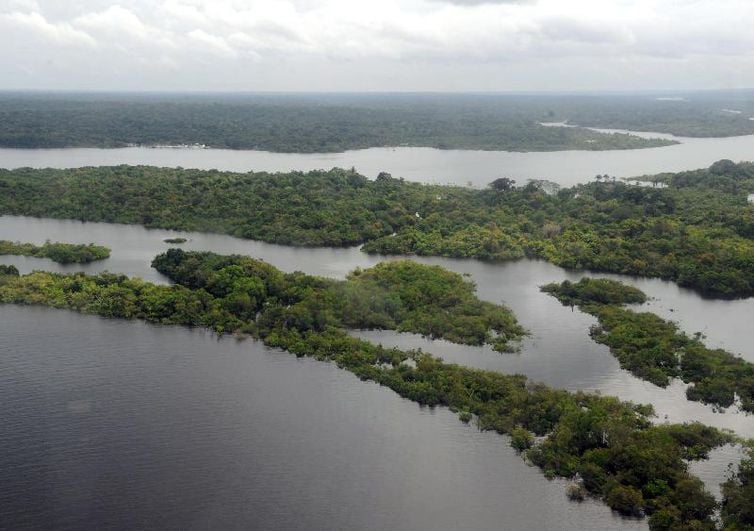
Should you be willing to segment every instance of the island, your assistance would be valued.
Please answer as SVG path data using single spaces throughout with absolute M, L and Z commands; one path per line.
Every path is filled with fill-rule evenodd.
M 39 258 L 48 258 L 60 264 L 88 263 L 109 258 L 110 254 L 110 249 L 106 247 L 93 244 L 73 244 L 47 241 L 41 246 L 29 243 L 12 242 L 4 240 L 0 240 L 0 255 L 16 255 L 29 256 Z
M 713 515 L 718 506 L 713 496 L 705 491 L 702 481 L 689 473 L 687 461 L 705 458 L 713 448 L 736 441 L 733 435 L 699 424 L 652 424 L 652 408 L 620 401 L 612 397 L 553 389 L 518 376 L 448 364 L 424 352 L 388 349 L 348 335 L 349 328 L 381 328 L 411 331 L 462 343 L 475 344 L 489 343 L 502 351 L 525 333 L 507 308 L 477 300 L 472 285 L 456 273 L 407 261 L 384 262 L 370 269 L 354 271 L 342 282 L 296 273 L 284 273 L 270 265 L 252 258 L 172 249 L 154 258 L 153 266 L 175 283 L 162 286 L 110 273 L 96 275 L 37 272 L 22 276 L 0 275 L 0 303 L 44 305 L 114 318 L 147 320 L 155 323 L 206 327 L 220 333 L 241 333 L 292 353 L 334 363 L 363 380 L 376 382 L 423 406 L 450 408 L 465 422 L 475 421 L 479 428 L 507 435 L 512 446 L 547 476 L 571 478 L 570 497 L 594 496 L 625 516 L 648 516 L 651 529 L 713 529 Z M 723 507 L 739 507 L 749 492 L 742 489 L 748 469 L 744 468 L 727 486 Z
M 392 255 L 429 255 L 497 261 L 530 258 L 543 259 L 563 267 L 667 279 L 711 297 L 743 297 L 754 295 L 754 206 L 746 200 L 754 185 L 754 164 L 721 161 L 706 169 L 677 174 L 668 187 L 639 186 L 598 174 L 593 182 L 559 190 L 542 180 L 520 185 L 503 176 L 484 189 L 411 183 L 383 172 L 373 180 L 347 169 L 282 173 L 241 173 L 132 166 L 67 169 L 34 169 L 0 170 L 0 214 L 24 215 L 136 224 L 163 229 L 209 231 L 285 245 L 314 246 L 362 246 L 364 252 Z
M 730 407 L 739 398 L 741 410 L 754 414 L 754 364 L 721 349 L 708 349 L 701 340 L 701 334 L 691 337 L 679 331 L 677 325 L 649 312 L 637 312 L 621 306 L 625 304 L 640 304 L 646 301 L 646 295 L 640 290 L 613 280 L 585 278 L 575 283 L 569 281 L 543 286 L 541 290 L 554 296 L 565 305 L 575 306 L 597 318 L 599 325 L 592 328 L 589 333 L 595 341 L 607 345 L 623 367 L 636 376 L 662 387 L 667 386 L 674 377 L 690 385 L 685 392 L 688 399 L 714 405 L 721 408 Z

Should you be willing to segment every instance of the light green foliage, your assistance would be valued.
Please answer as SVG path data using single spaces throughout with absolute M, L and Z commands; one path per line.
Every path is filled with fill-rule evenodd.
M 23 243 L 0 240 L 0 255 L 23 255 L 44 258 L 48 258 L 58 263 L 64 264 L 77 263 L 88 263 L 93 261 L 107 259 L 110 255 L 110 249 L 92 244 L 79 244 L 57 243 L 45 242 L 41 247 L 30 243 Z
M 430 337 L 440 337 L 459 343 L 479 344 L 488 343 L 499 351 L 510 350 L 509 340 L 521 337 L 526 332 L 517 324 L 512 312 L 502 311 L 501 306 L 477 300 L 474 285 L 457 274 L 436 266 L 418 266 L 412 261 L 395 261 L 381 263 L 366 271 L 357 270 L 348 276 L 348 282 L 339 285 L 336 302 L 345 324 L 351 326 L 362 326 L 376 318 L 375 324 L 382 325 L 391 321 L 398 323 L 397 330 L 416 331 Z M 364 318 L 365 310 L 369 317 Z

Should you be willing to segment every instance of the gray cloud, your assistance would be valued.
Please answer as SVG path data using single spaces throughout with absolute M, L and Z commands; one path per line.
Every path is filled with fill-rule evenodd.
M 52 0 L 6 0 L 0 4 L 0 43 L 6 52 L 0 56 L 0 66 L 6 74 L 0 81 L 0 88 L 59 88 L 237 90 L 563 90 L 714 86 L 721 83 L 754 86 L 754 37 L 747 26 L 754 16 L 751 0 L 585 0 L 491 1 L 469 0 L 384 0 L 380 3 L 337 0 L 86 0 L 63 2 Z

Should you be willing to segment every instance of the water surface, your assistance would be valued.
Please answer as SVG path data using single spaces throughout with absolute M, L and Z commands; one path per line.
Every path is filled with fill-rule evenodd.
M 625 177 L 702 168 L 724 158 L 740 161 L 752 159 L 754 151 L 754 135 L 724 138 L 688 138 L 656 133 L 631 133 L 643 136 L 676 139 L 682 144 L 648 149 L 602 151 L 507 152 L 501 151 L 445 150 L 406 147 L 365 149 L 334 153 L 296 154 L 245 150 L 203 149 L 170 149 L 137 147 L 113 149 L 79 148 L 55 149 L 0 149 L 0 168 L 45 167 L 63 168 L 122 164 L 241 171 L 287 171 L 355 167 L 360 173 L 373 178 L 383 170 L 412 181 L 433 183 L 484 186 L 496 178 L 507 177 L 523 183 L 528 179 L 546 179 L 567 186 L 592 180 L 596 174 Z
M 396 529 L 400 530 L 475 529 L 644 529 L 646 523 L 620 519 L 596 501 L 577 505 L 566 500 L 563 481 L 548 481 L 534 468 L 526 466 L 501 436 L 463 425 L 450 411 L 424 409 L 375 384 L 365 383 L 335 366 L 274 351 L 252 341 L 219 340 L 208 332 L 99 318 L 43 308 L 0 306 L 0 450 L 3 487 L 0 491 L 0 520 L 3 528 L 117 529 Z
M 6 516 L 78 526 L 83 522 L 152 522 L 169 527 L 228 526 L 232 527 L 449 529 L 453 528 L 560 529 L 598 529 L 643 527 L 647 524 L 617 519 L 599 504 L 575 505 L 565 501 L 562 482 L 549 482 L 506 447 L 506 438 L 465 427 L 448 411 L 422 409 L 377 386 L 361 382 L 332 366 L 272 351 L 256 343 L 216 338 L 207 332 L 101 319 L 45 309 L 0 306 L 0 420 L 7 429 L 0 442 L 12 486 L 0 501 Z M 507 304 L 531 333 L 518 354 L 499 354 L 487 348 L 462 346 L 394 332 L 360 332 L 361 337 L 402 348 L 422 348 L 452 362 L 527 376 L 559 388 L 589 390 L 655 406 L 658 422 L 698 420 L 754 437 L 754 417 L 732 411 L 721 413 L 686 399 L 681 382 L 662 390 L 623 371 L 605 347 L 592 342 L 587 333 L 595 318 L 565 307 L 537 289 L 544 283 L 586 275 L 534 260 L 499 263 L 431 257 L 413 258 L 469 275 L 483 299 Z M 388 257 L 369 256 L 354 248 L 292 248 L 213 234 L 144 229 L 138 226 L 5 216 L 0 217 L 0 239 L 103 244 L 113 249 L 110 259 L 85 265 L 61 266 L 45 259 L 0 256 L 0 263 L 16 264 L 23 274 L 34 269 L 95 272 L 108 270 L 164 283 L 168 281 L 148 265 L 155 255 L 170 247 L 162 239 L 177 236 L 188 238 L 182 248 L 251 255 L 283 269 L 340 278 L 356 267 L 368 267 Z M 724 347 L 754 362 L 754 330 L 750 325 L 754 300 L 711 301 L 667 281 L 608 275 L 641 288 L 654 298 L 645 308 L 675 320 L 686 332 L 705 331 L 709 345 Z M 730 448 L 715 453 L 712 461 L 695 466 L 712 491 L 724 477 L 726 464 L 740 455 Z M 31 496 L 37 504 L 35 516 L 21 501 Z

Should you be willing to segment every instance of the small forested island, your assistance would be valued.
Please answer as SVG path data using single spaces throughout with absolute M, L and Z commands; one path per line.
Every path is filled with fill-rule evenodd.
M 110 254 L 109 248 L 92 244 L 73 244 L 47 241 L 41 246 L 29 243 L 12 242 L 4 240 L 0 240 L 0 255 L 20 255 L 41 258 L 48 258 L 60 264 L 88 263 L 109 258 Z
M 754 206 L 746 200 L 754 185 L 754 164 L 720 161 L 707 169 L 676 174 L 664 188 L 633 185 L 600 176 L 595 182 L 556 191 L 539 181 L 516 187 L 512 180 L 500 177 L 484 190 L 413 183 L 382 173 L 373 181 L 351 170 L 275 173 L 240 173 L 131 166 L 87 168 L 66 170 L 40 169 L 0 170 L 0 214 L 9 214 L 138 224 L 156 228 L 211 231 L 280 244 L 341 246 L 363 244 L 363 250 L 371 253 L 433 255 L 498 260 L 541 258 L 564 267 L 668 279 L 713 297 L 744 297 L 754 294 Z
M 714 529 L 713 515 L 718 505 L 701 481 L 688 472 L 688 460 L 704 459 L 712 449 L 736 440 L 732 435 L 697 423 L 653 425 L 651 406 L 640 406 L 609 397 L 552 389 L 519 376 L 474 369 L 446 363 L 423 352 L 386 349 L 348 335 L 348 328 L 374 327 L 411 331 L 468 344 L 490 343 L 502 351 L 525 332 L 506 308 L 477 300 L 472 285 L 455 273 L 406 261 L 386 262 L 370 269 L 354 271 L 345 281 L 332 281 L 299 273 L 285 274 L 260 260 L 172 249 L 156 257 L 152 265 L 176 283 L 167 287 L 108 273 L 95 275 L 36 272 L 24 276 L 0 275 L 0 303 L 43 305 L 111 317 L 205 327 L 221 332 L 240 332 L 295 354 L 332 362 L 363 380 L 374 381 L 421 405 L 449 407 L 465 422 L 475 419 L 479 428 L 509 435 L 511 445 L 549 477 L 573 478 L 573 492 L 595 496 L 623 515 L 647 516 L 652 529 Z M 723 509 L 730 521 L 747 517 L 740 509 L 749 499 L 747 463 L 726 485 Z
M 585 278 L 575 283 L 568 281 L 543 286 L 541 290 L 558 298 L 564 305 L 577 306 L 583 311 L 595 316 L 599 324 L 589 332 L 595 341 L 607 345 L 622 367 L 638 377 L 665 388 L 673 378 L 679 378 L 690 385 L 686 392 L 688 399 L 722 407 L 733 406 L 737 395 L 743 411 L 754 413 L 754 364 L 721 349 L 708 349 L 698 337 L 690 337 L 679 331 L 677 325 L 649 312 L 637 312 L 620 306 L 624 304 L 640 304 L 646 301 L 646 295 L 640 290 L 613 280 Z
M 165 238 L 163 241 L 166 243 L 171 244 L 180 244 L 184 243 L 188 240 L 187 239 L 182 237 L 173 237 L 169 238 Z

